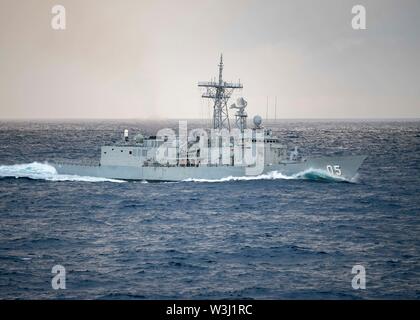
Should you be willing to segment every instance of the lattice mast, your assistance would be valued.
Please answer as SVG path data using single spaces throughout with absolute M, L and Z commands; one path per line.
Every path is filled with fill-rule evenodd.
M 228 101 L 235 89 L 242 89 L 243 87 L 240 82 L 236 83 L 230 83 L 223 81 L 223 55 L 221 54 L 219 66 L 219 75 L 218 82 L 214 81 L 206 82 L 199 82 L 197 86 L 206 88 L 206 91 L 202 95 L 203 98 L 213 99 L 213 128 L 218 129 L 227 128 L 230 132 L 230 125 L 228 109 Z

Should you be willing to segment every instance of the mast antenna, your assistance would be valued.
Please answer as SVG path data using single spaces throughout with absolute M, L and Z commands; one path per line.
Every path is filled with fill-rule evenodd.
M 223 53 L 220 57 L 219 70 L 219 74 L 218 83 L 214 80 L 207 82 L 199 82 L 198 86 L 207 89 L 202 95 L 203 98 L 213 99 L 213 128 L 218 129 L 227 128 L 230 132 L 230 125 L 228 109 L 228 101 L 232 95 L 234 90 L 244 88 L 240 82 L 236 83 L 228 83 L 223 80 Z
M 267 95 L 266 106 L 266 121 L 268 121 L 268 114 L 269 102 L 269 98 Z
M 277 120 L 277 96 L 275 96 L 275 120 Z

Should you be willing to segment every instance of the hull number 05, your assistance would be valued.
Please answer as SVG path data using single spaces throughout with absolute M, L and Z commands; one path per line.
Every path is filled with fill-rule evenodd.
M 343 175 L 342 174 L 341 169 L 339 165 L 327 165 L 326 168 L 329 174 L 339 176 Z

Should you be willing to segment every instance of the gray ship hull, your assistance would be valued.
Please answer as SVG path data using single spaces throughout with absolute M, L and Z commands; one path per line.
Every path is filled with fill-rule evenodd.
M 59 164 L 52 164 L 56 169 L 58 174 L 98 177 L 113 179 L 130 180 L 165 181 L 181 181 L 190 179 L 197 180 L 218 180 L 230 177 L 243 177 L 247 176 L 245 167 L 227 166 L 209 166 L 187 167 L 172 167 L 158 166 L 154 167 L 136 166 L 123 166 L 101 165 L 93 166 L 61 163 Z M 313 170 L 323 172 L 328 175 L 345 180 L 351 180 L 357 173 L 366 156 L 333 156 L 327 157 L 308 158 L 304 161 L 288 162 L 265 166 L 263 172 L 259 175 L 276 172 L 286 176 L 292 176 Z

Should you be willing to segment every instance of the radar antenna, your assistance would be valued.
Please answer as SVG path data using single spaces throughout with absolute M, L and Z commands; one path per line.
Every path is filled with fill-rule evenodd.
M 218 129 L 227 128 L 230 132 L 230 124 L 228 110 L 228 101 L 232 94 L 235 89 L 242 89 L 243 87 L 240 82 L 236 83 L 230 83 L 223 81 L 223 55 L 221 54 L 219 66 L 219 77 L 218 82 L 214 81 L 206 82 L 199 82 L 197 86 L 206 88 L 206 91 L 202 95 L 203 99 L 204 98 L 212 99 L 214 101 L 213 108 L 213 128 Z
M 235 109 L 239 110 L 235 113 L 235 117 L 236 125 L 240 130 L 242 133 L 247 127 L 247 114 L 245 111 L 245 109 L 247 105 L 247 101 L 245 101 L 245 99 L 241 97 L 237 99 L 237 103 L 235 105 L 235 103 L 230 106 L 230 109 Z

